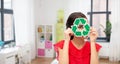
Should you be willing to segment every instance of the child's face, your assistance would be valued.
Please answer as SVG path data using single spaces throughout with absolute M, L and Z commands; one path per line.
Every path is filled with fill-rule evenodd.
M 78 28 L 80 31 L 84 29 L 83 25 L 82 24 L 78 26 Z
M 74 21 L 73 26 L 72 24 L 71 28 L 75 36 L 81 38 L 79 39 L 84 39 L 84 37 L 88 36 L 88 35 L 90 31 L 90 25 L 88 23 L 87 19 L 83 18 L 76 18 Z M 82 38 L 82 36 L 83 36 L 83 37 Z

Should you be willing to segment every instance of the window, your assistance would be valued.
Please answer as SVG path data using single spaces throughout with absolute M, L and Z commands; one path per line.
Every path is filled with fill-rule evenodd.
M 99 34 L 97 41 L 107 41 L 106 34 L 105 36 L 104 30 L 106 27 L 106 21 L 110 20 L 109 19 L 109 15 L 111 14 L 111 10 L 110 12 L 108 8 L 109 2 L 109 0 L 91 0 L 91 10 L 92 11 L 88 12 L 88 14 L 90 17 L 90 25 L 96 28 L 98 32 L 98 36 Z
M 14 26 L 13 13 L 12 4 L 12 0 L 1 0 L 0 3 L 1 4 L 0 7 L 0 40 L 5 42 L 5 44 L 12 43 L 10 42 L 15 42 L 15 33 Z

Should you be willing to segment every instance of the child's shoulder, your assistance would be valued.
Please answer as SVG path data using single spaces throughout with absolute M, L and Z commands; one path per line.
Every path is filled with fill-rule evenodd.
M 64 40 L 61 40 L 55 43 L 56 44 L 63 44 L 64 42 Z
M 98 52 L 102 46 L 97 42 L 95 42 L 95 46 L 97 51 Z M 86 47 L 89 48 L 90 48 L 90 42 L 88 41 L 86 41 Z
M 65 40 L 61 40 L 56 43 L 63 43 L 64 41 Z
M 88 41 L 86 41 L 86 45 L 90 45 L 90 42 Z
M 64 44 L 64 40 L 61 40 L 57 42 L 53 45 L 56 46 L 63 46 Z
M 54 47 L 55 51 L 58 51 L 58 48 L 61 48 L 62 49 L 64 44 L 64 40 L 60 40 L 60 41 L 54 44 Z

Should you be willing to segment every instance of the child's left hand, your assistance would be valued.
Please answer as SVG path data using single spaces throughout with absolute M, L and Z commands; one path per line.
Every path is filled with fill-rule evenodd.
M 98 33 L 96 29 L 92 27 L 91 26 L 90 35 L 90 42 L 95 42 L 98 36 Z

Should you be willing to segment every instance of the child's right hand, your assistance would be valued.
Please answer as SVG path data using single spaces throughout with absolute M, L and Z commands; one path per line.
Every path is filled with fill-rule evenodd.
M 72 30 L 70 29 L 72 28 L 67 28 L 69 29 L 65 30 L 64 34 L 65 36 L 65 40 L 69 41 L 71 37 L 73 34 Z

